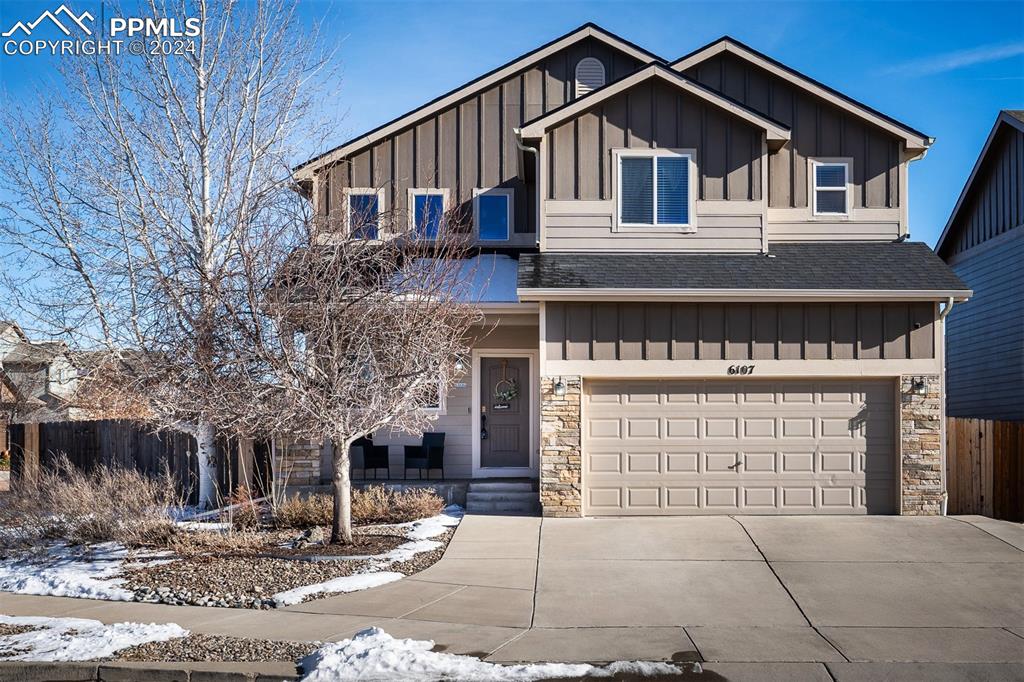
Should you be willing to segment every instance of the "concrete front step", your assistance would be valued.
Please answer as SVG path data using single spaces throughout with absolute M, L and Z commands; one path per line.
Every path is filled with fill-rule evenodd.
M 478 502 L 488 502 L 521 503 L 530 504 L 538 502 L 538 493 L 532 491 L 528 492 L 484 492 L 470 491 L 467 495 L 467 505 L 471 505 Z
M 529 482 L 487 481 L 471 481 L 468 488 L 469 492 L 489 493 L 492 492 L 535 492 L 533 484 Z
M 495 514 L 518 515 L 537 515 L 540 511 L 540 505 L 538 500 L 531 503 L 525 502 L 478 501 L 467 504 L 466 512 L 472 514 Z

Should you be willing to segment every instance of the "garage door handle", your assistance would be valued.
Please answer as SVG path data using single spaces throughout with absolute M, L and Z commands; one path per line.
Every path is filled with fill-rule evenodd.
M 727 468 L 735 470 L 736 469 L 742 464 L 742 461 L 737 461 L 736 463 L 727 467 Z

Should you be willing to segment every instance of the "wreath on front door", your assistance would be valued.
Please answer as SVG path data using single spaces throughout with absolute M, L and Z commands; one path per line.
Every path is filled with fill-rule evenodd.
M 502 378 L 495 384 L 494 395 L 495 399 L 500 403 L 509 403 L 519 396 L 519 387 L 517 382 L 513 379 L 508 378 L 507 373 L 507 361 L 503 361 L 502 366 Z

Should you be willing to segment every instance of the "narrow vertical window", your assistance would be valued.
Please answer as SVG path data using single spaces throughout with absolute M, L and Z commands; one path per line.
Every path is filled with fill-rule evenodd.
M 847 215 L 849 208 L 848 199 L 849 165 L 845 162 L 832 162 L 812 161 L 813 201 L 813 214 L 818 215 Z
M 444 225 L 445 197 L 445 190 L 416 190 L 410 190 L 410 215 L 412 232 L 419 238 L 426 240 L 435 240 L 441 232 Z
M 375 188 L 353 188 L 345 190 L 346 219 L 349 232 L 352 238 L 374 240 L 379 239 L 381 230 L 380 225 L 381 215 L 383 211 L 383 191 Z
M 478 239 L 482 241 L 506 241 L 510 238 L 513 222 L 513 190 L 506 188 L 497 188 L 493 189 L 478 189 L 474 191 L 474 217 L 477 229 Z

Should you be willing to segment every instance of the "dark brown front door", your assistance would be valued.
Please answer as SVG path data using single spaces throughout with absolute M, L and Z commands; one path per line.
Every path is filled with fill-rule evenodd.
M 480 394 L 481 434 L 480 467 L 530 467 L 530 383 L 528 358 L 481 358 L 482 384 Z

